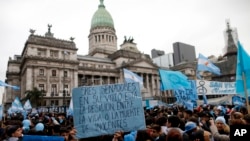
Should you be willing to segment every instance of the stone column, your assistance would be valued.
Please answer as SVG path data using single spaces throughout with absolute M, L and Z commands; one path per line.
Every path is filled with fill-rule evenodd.
M 157 87 L 155 95 L 158 96 L 159 96 L 159 92 L 160 90 L 159 87 L 160 89 L 159 85 L 160 87 L 159 82 L 160 84 L 159 80 L 160 82 L 158 75 L 156 75 L 156 89 Z
M 155 83 L 155 79 L 154 74 L 151 74 L 151 78 L 152 90 L 151 96 L 155 95 L 157 88 L 156 90 Z
M 148 92 L 150 92 L 149 83 L 149 74 L 146 74 L 146 85 Z

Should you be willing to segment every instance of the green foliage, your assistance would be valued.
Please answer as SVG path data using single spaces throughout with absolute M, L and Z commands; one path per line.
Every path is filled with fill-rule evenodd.
M 32 107 L 42 106 L 41 105 L 41 103 L 43 99 L 43 93 L 45 93 L 45 91 L 43 90 L 39 90 L 39 89 L 35 87 L 31 90 L 27 90 L 25 93 L 25 98 L 23 99 L 27 100 L 29 99 L 31 103 Z

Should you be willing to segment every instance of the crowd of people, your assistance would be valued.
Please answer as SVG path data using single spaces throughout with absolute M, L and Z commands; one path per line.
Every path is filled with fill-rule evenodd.
M 15 113 L 11 115 L 6 115 L 1 122 L 0 137 L 0 141 L 21 141 L 23 137 L 29 135 L 34 136 L 34 135 L 55 137 L 62 138 L 66 141 L 230 141 L 230 125 L 250 125 L 250 115 L 248 112 L 246 107 L 242 106 L 235 107 L 228 105 L 220 106 L 208 105 L 201 105 L 191 110 L 183 107 L 183 106 L 174 105 L 169 107 L 163 106 L 157 106 L 150 108 L 144 108 L 146 129 L 130 131 L 128 132 L 118 131 L 113 134 L 81 139 L 76 138 L 77 131 L 74 127 L 72 115 L 68 117 L 63 113 L 48 113 L 30 114 L 25 118 L 21 115 L 23 114 Z

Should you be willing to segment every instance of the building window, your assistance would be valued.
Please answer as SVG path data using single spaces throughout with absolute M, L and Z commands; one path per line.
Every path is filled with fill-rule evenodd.
M 70 105 L 70 100 L 67 100 L 67 105 Z M 72 104 L 73 104 L 73 103 L 72 102 Z
M 51 106 L 54 106 L 54 100 L 51 100 L 51 104 L 50 102 Z
M 42 76 L 44 76 L 44 69 L 40 69 L 39 71 L 39 75 Z
M 95 68 L 96 66 L 96 64 L 91 64 L 91 68 Z
M 42 91 L 43 92 L 43 96 L 46 96 L 45 88 L 44 84 L 39 84 L 39 86 L 38 86 L 40 91 Z
M 103 65 L 98 65 L 99 68 L 103 68 Z
M 66 96 L 70 96 L 69 89 L 68 85 L 64 85 L 65 94 Z
M 57 85 L 56 84 L 52 84 L 51 87 L 51 93 L 55 95 L 53 96 L 58 96 L 57 89 Z
M 51 50 L 50 53 L 50 57 L 54 57 L 57 58 L 58 56 L 58 51 Z
M 66 71 L 64 71 L 64 75 L 62 76 L 67 77 L 68 77 L 68 72 Z
M 57 100 L 55 100 L 55 106 L 58 106 L 59 105 L 59 101 Z
M 108 69 L 112 68 L 110 66 L 106 66 L 107 70 Z
M 46 50 L 44 49 L 38 49 L 37 54 L 39 56 L 46 56 Z
M 47 102 L 46 104 L 46 100 L 43 100 L 43 102 L 42 106 L 46 106 Z
M 52 70 L 52 76 L 56 76 L 56 70 Z

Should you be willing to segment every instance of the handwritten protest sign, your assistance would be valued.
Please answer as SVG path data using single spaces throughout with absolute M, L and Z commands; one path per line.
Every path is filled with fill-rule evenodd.
M 195 80 L 189 80 L 189 81 L 191 88 L 185 88 L 181 87 L 183 88 L 180 87 L 179 89 L 174 90 L 174 95 L 176 98 L 178 103 L 186 103 L 184 102 L 190 101 L 194 103 L 195 105 L 196 103 L 196 101 L 198 98 L 196 90 L 196 84 Z
M 113 134 L 117 131 L 121 130 L 126 132 L 127 131 L 132 131 L 141 129 L 145 129 L 145 120 L 144 113 L 142 105 L 142 100 L 140 92 L 140 87 L 138 82 L 133 83 L 115 84 L 108 85 L 92 86 L 73 88 L 73 95 L 74 125 L 77 130 L 77 138 L 84 138 L 91 137 L 108 134 Z

